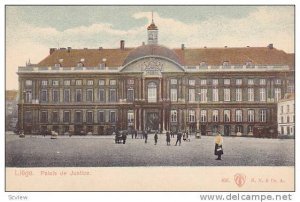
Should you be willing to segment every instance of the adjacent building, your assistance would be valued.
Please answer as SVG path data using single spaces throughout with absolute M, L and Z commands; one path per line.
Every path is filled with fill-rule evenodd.
M 284 136 L 285 135 L 294 136 L 295 134 L 295 98 L 293 93 L 289 93 L 285 95 L 284 98 L 278 101 L 278 110 L 277 108 L 278 114 L 278 119 L 277 117 L 278 123 L 278 132 L 279 134 Z
M 5 124 L 5 130 L 8 131 L 12 131 L 16 129 L 18 118 L 18 105 L 17 107 L 18 101 L 18 91 L 16 90 L 6 90 L 5 93 Z
M 198 131 L 205 135 L 209 135 L 219 130 L 225 135 L 260 136 L 264 135 L 273 136 L 277 135 L 277 102 L 289 91 L 294 91 L 294 54 L 289 54 L 275 48 L 270 44 L 266 47 L 245 47 L 233 48 L 229 47 L 215 48 L 204 47 L 200 48 L 186 48 L 183 43 L 180 48 L 171 49 L 162 45 L 158 44 L 158 28 L 153 21 L 147 28 L 148 43 L 135 48 L 125 48 L 125 41 L 121 39 L 119 48 L 109 49 L 101 47 L 94 49 L 51 48 L 48 56 L 36 65 L 28 64 L 18 69 L 19 81 L 19 127 L 25 130 L 25 133 L 34 133 L 39 134 L 45 130 L 54 130 L 62 134 L 67 131 L 78 134 L 82 131 L 86 133 L 90 132 L 96 135 L 110 134 L 116 129 L 158 130 L 162 131 L 171 130 L 175 131 L 180 130 Z

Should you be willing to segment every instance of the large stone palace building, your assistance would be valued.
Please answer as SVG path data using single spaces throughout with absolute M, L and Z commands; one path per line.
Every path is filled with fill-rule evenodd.
M 183 130 L 198 131 L 203 135 L 211 135 L 218 129 L 225 135 L 260 135 L 262 130 L 264 134 L 277 133 L 277 102 L 288 92 L 294 91 L 294 54 L 289 54 L 275 48 L 270 43 L 267 47 L 215 48 L 186 48 L 183 43 L 179 49 L 170 49 L 158 43 L 158 29 L 153 21 L 148 27 L 148 43 L 135 48 L 126 48 L 124 39 L 120 41 L 120 47 L 115 49 L 108 49 L 104 48 L 94 49 L 51 48 L 48 56 L 37 64 L 28 64 L 18 69 L 20 101 L 18 105 L 19 121 L 19 127 L 27 133 L 38 134 L 45 130 L 54 130 L 61 134 L 68 130 L 77 135 L 80 131 L 89 132 L 96 135 L 109 134 L 115 129 L 124 130 L 130 129 L 145 130 Z

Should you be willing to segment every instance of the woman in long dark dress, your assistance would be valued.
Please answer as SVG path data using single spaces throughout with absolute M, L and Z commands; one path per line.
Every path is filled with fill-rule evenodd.
M 170 146 L 170 139 L 171 139 L 169 131 L 167 131 L 166 136 L 166 141 L 168 146 Z
M 215 160 L 222 160 L 221 157 L 222 154 L 223 156 L 223 146 L 222 148 L 223 141 L 223 137 L 222 137 L 220 132 L 219 131 L 215 138 L 215 147 L 214 154 L 218 156 L 219 157 Z

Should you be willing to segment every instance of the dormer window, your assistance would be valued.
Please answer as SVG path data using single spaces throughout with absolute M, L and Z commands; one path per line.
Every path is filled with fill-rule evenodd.
M 245 65 L 246 65 L 247 68 L 251 68 L 252 66 L 252 61 L 247 61 Z
M 229 61 L 224 61 L 223 64 L 223 66 L 229 66 Z
M 83 67 L 84 66 L 82 62 L 78 62 L 77 65 L 77 67 Z
M 54 66 L 57 68 L 61 67 L 61 64 L 60 63 L 56 63 Z
M 207 65 L 205 61 L 201 61 L 203 62 L 200 62 L 199 66 L 202 67 L 206 66 Z
M 105 69 L 105 63 L 100 63 L 99 66 L 101 70 Z

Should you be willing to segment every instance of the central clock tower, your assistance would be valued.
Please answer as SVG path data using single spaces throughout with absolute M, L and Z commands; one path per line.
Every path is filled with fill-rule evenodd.
M 149 25 L 147 29 L 148 33 L 148 44 L 158 44 L 158 29 L 154 22 L 153 17 L 153 11 L 152 13 L 152 21 L 150 25 Z

